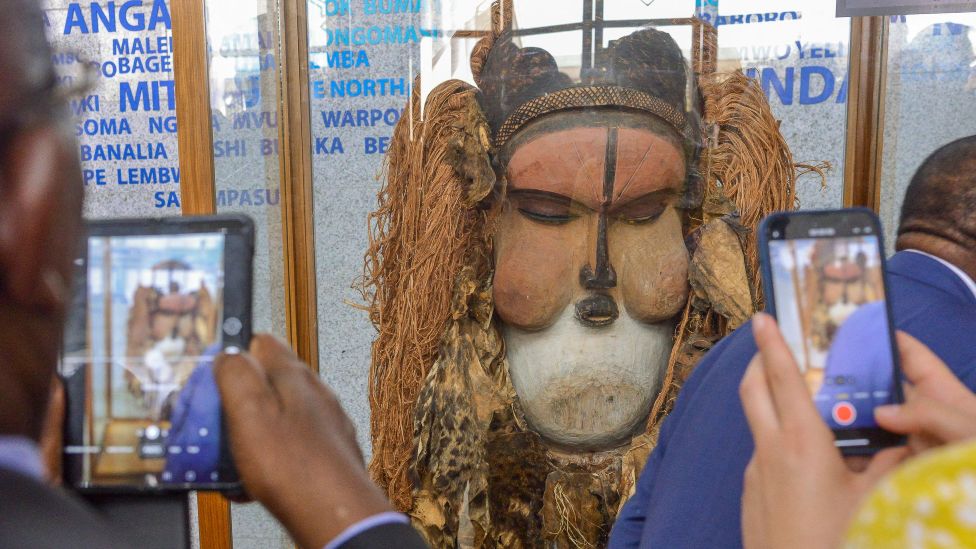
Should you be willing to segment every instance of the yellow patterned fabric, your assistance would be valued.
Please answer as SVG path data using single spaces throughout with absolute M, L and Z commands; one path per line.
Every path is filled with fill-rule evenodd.
M 976 547 L 976 443 L 966 443 L 933 451 L 909 462 L 883 481 L 870 495 L 853 522 L 844 545 L 845 549 L 890 548 L 953 548 Z

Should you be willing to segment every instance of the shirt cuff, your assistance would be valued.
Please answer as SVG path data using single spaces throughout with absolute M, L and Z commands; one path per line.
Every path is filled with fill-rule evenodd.
M 380 526 L 390 524 L 410 524 L 409 518 L 405 514 L 394 512 L 384 512 L 369 517 L 351 525 L 326 545 L 324 549 L 337 549 L 347 542 L 359 535 L 367 531 Z
M 36 442 L 26 437 L 20 436 L 0 436 L 0 468 L 11 470 L 17 473 L 43 482 L 45 471 L 41 453 Z

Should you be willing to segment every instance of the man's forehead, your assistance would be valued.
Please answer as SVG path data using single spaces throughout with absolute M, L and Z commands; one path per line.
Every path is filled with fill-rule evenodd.
M 536 189 L 568 196 L 593 208 L 604 201 L 604 178 L 610 131 L 607 127 L 585 127 L 567 129 L 543 134 L 521 145 L 515 152 L 509 162 L 507 175 L 512 189 Z M 670 188 L 676 190 L 684 183 L 684 155 L 672 140 L 647 129 L 621 127 L 617 129 L 616 150 L 616 167 L 614 171 L 613 202 L 624 202 L 653 192 Z

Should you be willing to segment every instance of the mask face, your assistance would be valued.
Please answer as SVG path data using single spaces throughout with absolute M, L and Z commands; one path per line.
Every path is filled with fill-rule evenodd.
M 494 301 L 507 347 L 511 378 L 531 427 L 552 443 L 571 448 L 599 449 L 626 443 L 646 420 L 666 367 L 673 336 L 673 318 L 687 301 L 688 252 L 684 244 L 680 216 L 674 207 L 685 182 L 684 155 L 675 140 L 638 124 L 555 128 L 517 142 L 507 165 L 507 194 L 495 235 Z

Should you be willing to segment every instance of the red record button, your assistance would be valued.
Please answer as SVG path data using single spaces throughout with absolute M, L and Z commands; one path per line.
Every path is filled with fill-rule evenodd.
M 856 419 L 857 414 L 854 406 L 848 402 L 839 402 L 833 406 L 832 411 L 833 420 L 837 423 L 843 426 L 851 425 Z

